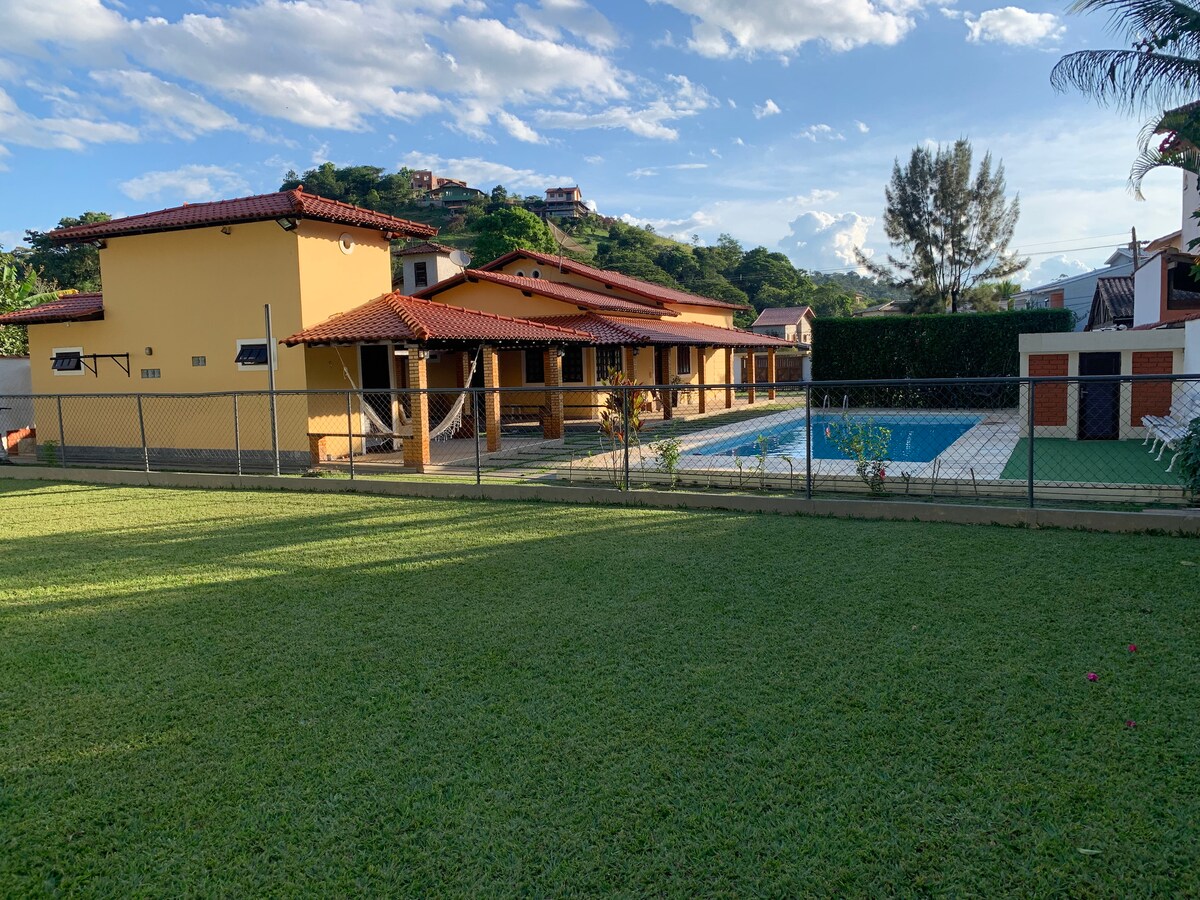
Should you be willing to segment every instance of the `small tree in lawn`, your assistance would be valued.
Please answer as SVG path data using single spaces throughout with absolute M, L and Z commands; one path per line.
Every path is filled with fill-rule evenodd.
M 600 384 L 611 389 L 607 394 L 600 415 L 600 428 L 601 442 L 609 458 L 608 465 L 613 483 L 618 487 L 623 486 L 623 450 L 628 434 L 628 443 L 632 447 L 640 444 L 639 436 L 644 424 L 644 414 L 647 401 L 647 392 L 643 387 L 623 372 L 614 370 L 609 372 Z
M 919 310 L 958 312 L 964 293 L 981 282 L 1002 280 L 1026 267 L 1028 260 L 1016 257 L 1008 250 L 1019 215 L 1019 198 L 1006 202 L 1003 163 L 993 166 L 990 154 L 985 154 L 973 176 L 971 143 L 962 138 L 949 147 L 915 147 L 906 166 L 895 161 L 891 182 L 885 190 L 884 230 L 897 252 L 887 256 L 886 263 L 875 262 L 858 250 L 858 261 L 878 277 L 887 279 L 911 290 Z

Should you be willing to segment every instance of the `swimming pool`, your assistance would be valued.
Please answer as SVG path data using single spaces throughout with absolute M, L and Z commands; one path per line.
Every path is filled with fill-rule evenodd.
M 875 416 L 851 415 L 846 419 L 852 424 L 866 424 L 891 431 L 888 458 L 898 462 L 930 462 L 983 419 L 980 415 L 946 415 L 914 413 L 905 415 L 885 414 Z M 767 456 L 773 458 L 786 456 L 796 459 L 805 457 L 805 429 L 803 420 L 781 423 L 760 432 L 740 434 L 727 439 L 706 444 L 686 452 L 694 455 L 753 457 L 760 453 L 759 437 L 765 438 Z M 851 459 L 850 455 L 842 452 L 831 439 L 832 433 L 843 421 L 842 414 L 813 414 L 813 457 L 820 459 Z

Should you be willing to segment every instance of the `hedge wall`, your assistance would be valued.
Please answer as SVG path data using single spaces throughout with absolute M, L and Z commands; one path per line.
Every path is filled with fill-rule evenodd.
M 1065 332 L 1073 330 L 1074 312 L 1064 309 L 1041 309 L 982 314 L 906 315 L 859 318 L 817 318 L 813 324 L 813 379 L 819 381 L 841 381 L 871 379 L 1019 376 L 1019 335 L 1025 333 Z

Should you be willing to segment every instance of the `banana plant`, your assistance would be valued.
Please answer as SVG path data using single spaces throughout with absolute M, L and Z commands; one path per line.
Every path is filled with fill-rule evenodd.
M 56 299 L 67 291 L 39 291 L 38 272 L 31 268 L 23 270 L 14 262 L 2 262 L 0 266 L 0 314 L 29 308 Z M 28 351 L 28 337 L 26 327 L 9 325 L 0 327 L 0 355 L 26 355 Z

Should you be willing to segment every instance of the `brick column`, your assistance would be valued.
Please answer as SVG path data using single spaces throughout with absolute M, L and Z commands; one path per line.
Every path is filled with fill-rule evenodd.
M 752 349 L 747 351 L 746 357 L 747 361 L 746 368 L 747 398 L 748 404 L 754 404 L 756 397 L 756 391 L 754 386 L 757 380 L 756 365 L 756 355 Z
M 624 374 L 631 380 L 636 380 L 636 358 L 634 355 L 634 348 L 630 347 L 622 347 L 622 354 L 623 366 Z
M 501 423 L 499 386 L 500 388 L 498 354 L 494 347 L 484 346 L 482 354 L 485 393 L 484 400 L 487 443 L 487 452 L 498 452 L 501 448 Z
M 767 381 L 773 385 L 776 380 L 776 350 L 773 346 L 767 349 Z M 768 389 L 768 399 L 772 400 L 776 399 L 776 390 L 773 386 Z
M 563 435 L 563 421 L 564 417 L 561 369 L 561 360 L 558 346 L 551 346 L 544 353 L 544 378 L 546 389 L 547 414 L 543 428 L 544 439 L 552 440 L 562 439 Z
M 705 369 L 707 357 L 707 349 L 702 346 L 696 347 L 698 387 L 698 413 L 702 414 L 706 412 L 706 374 Z
M 733 377 L 733 364 L 734 352 L 732 347 L 725 347 L 724 381 L 725 385 L 725 408 L 729 409 L 733 407 L 733 401 L 734 397 L 732 385 Z
M 430 464 L 429 419 L 429 395 L 425 393 L 412 393 L 410 397 L 410 404 L 412 436 L 403 439 L 403 456 L 405 466 L 422 472 Z M 408 355 L 408 387 L 414 391 L 423 391 L 428 388 L 427 363 L 424 351 L 413 348 Z

